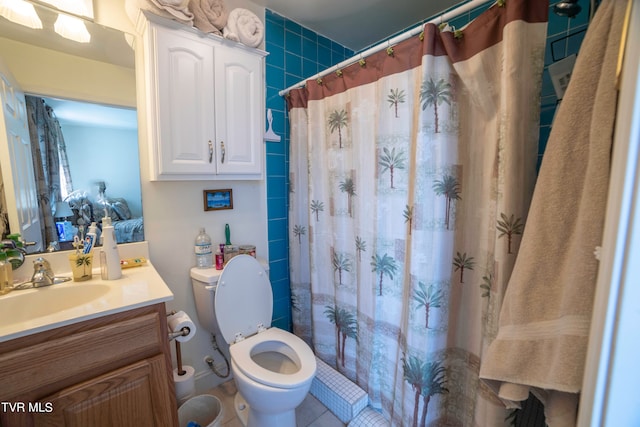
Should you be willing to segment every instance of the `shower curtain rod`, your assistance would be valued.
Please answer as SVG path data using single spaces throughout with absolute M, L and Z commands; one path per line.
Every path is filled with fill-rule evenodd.
M 313 76 L 297 83 L 279 92 L 280 97 L 286 95 L 290 90 L 302 87 L 306 84 L 306 80 L 314 80 L 350 65 L 379 51 L 385 49 L 422 32 L 425 23 L 424 22 L 418 26 L 390 39 L 382 42 L 372 47 Z M 446 12 L 426 22 L 437 24 L 448 21 L 483 4 L 490 2 L 492 0 L 472 0 Z

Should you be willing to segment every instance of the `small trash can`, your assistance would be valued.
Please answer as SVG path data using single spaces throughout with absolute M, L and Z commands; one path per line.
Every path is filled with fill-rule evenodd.
M 212 395 L 204 394 L 190 398 L 180 406 L 178 410 L 179 427 L 187 427 L 191 421 L 202 427 L 220 427 L 223 419 L 223 408 L 219 399 Z

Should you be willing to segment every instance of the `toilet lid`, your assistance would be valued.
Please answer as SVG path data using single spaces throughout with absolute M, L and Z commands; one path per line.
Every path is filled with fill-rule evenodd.
M 245 254 L 236 256 L 228 261 L 219 278 L 214 303 L 216 317 L 221 332 L 226 342 L 230 344 L 235 343 L 237 334 L 242 334 L 245 338 L 254 334 L 258 331 L 258 324 L 266 328 L 271 325 L 273 298 L 270 282 L 264 269 L 256 259 L 251 256 Z

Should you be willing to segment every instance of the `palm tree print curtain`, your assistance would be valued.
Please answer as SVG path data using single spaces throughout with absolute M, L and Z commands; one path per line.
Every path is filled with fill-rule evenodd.
M 493 6 L 456 34 L 427 23 L 422 34 L 317 81 L 308 81 L 305 89 L 293 90 L 287 98 L 291 125 L 290 186 L 290 271 L 295 332 L 309 342 L 317 356 L 368 391 L 370 403 L 395 426 L 506 426 L 507 409 L 478 378 L 481 355 L 496 333 L 499 308 L 518 248 L 534 184 L 538 134 L 539 101 L 548 5 L 544 2 L 509 0 Z

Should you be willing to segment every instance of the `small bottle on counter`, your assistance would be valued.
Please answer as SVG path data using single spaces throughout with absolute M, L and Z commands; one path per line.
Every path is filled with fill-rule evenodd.
M 10 291 L 13 285 L 13 277 L 12 266 L 8 259 L 6 252 L 0 250 L 0 296 Z
M 105 211 L 105 216 L 102 220 L 102 236 L 103 244 L 100 255 L 101 274 L 102 280 L 113 280 L 120 279 L 122 275 L 120 260 L 114 228 L 111 222 L 111 218 L 107 216 Z
M 222 270 L 224 266 L 224 257 L 223 253 L 218 250 L 215 255 L 215 266 L 216 270 Z

